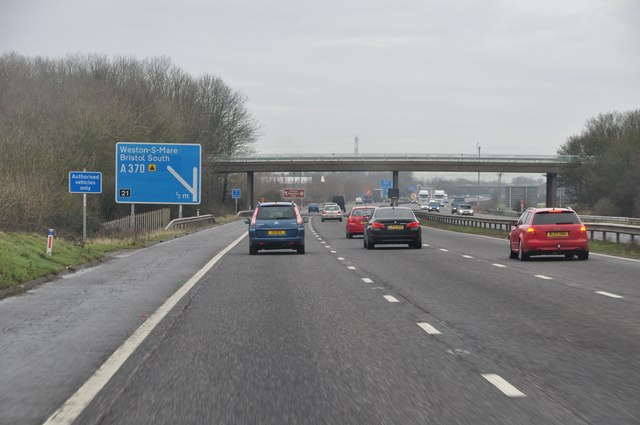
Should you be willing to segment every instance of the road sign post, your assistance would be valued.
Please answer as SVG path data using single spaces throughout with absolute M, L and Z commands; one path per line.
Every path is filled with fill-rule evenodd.
M 73 171 L 69 172 L 69 193 L 83 193 L 83 245 L 86 241 L 87 233 L 86 217 L 87 201 L 87 194 L 98 194 L 102 193 L 102 172 L 89 172 L 85 170 L 83 171 Z
M 125 143 L 121 142 L 116 144 L 116 177 L 115 194 L 117 203 L 142 204 L 160 204 L 195 205 L 200 204 L 201 182 L 201 145 L 195 144 Z
M 238 199 L 240 199 L 241 195 L 241 189 L 237 188 L 233 188 L 235 189 L 232 189 L 232 198 L 235 199 L 236 215 L 238 212 Z

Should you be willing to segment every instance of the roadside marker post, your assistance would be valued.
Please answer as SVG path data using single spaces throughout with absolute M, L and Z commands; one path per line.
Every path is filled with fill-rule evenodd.
M 53 255 L 52 254 L 54 232 L 54 229 L 48 229 L 47 244 L 47 249 L 46 254 L 49 256 Z

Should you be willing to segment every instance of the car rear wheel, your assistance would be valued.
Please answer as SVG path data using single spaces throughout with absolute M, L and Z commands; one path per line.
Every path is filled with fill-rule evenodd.
M 375 244 L 370 238 L 368 241 L 367 239 L 366 245 L 367 249 L 374 249 L 375 245 Z
M 422 239 L 420 234 L 417 239 L 412 245 L 410 244 L 414 249 L 421 249 L 422 247 Z
M 519 241 L 518 251 L 520 260 L 523 261 L 527 261 L 530 259 L 530 255 L 523 252 L 522 243 L 523 242 Z
M 297 248 L 297 254 L 305 254 L 305 247 L 306 246 L 302 245 Z
M 581 251 L 578 255 L 578 259 L 584 261 L 584 260 L 588 260 L 589 256 L 589 251 L 585 250 L 586 251 Z
M 354 236 L 350 233 L 348 232 L 347 231 L 346 236 L 349 240 L 350 239 Z
M 517 251 L 513 251 L 512 248 L 510 239 L 508 237 L 509 253 L 509 257 L 510 259 L 514 259 L 518 258 L 518 254 L 519 255 Z
M 250 246 L 249 250 L 249 254 L 252 255 L 256 255 L 258 250 L 254 246 Z

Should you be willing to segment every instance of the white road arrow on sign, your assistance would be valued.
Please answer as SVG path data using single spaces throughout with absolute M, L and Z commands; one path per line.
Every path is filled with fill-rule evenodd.
M 167 170 L 190 192 L 193 196 L 193 202 L 198 202 L 197 195 L 197 171 L 198 171 L 197 167 L 193 167 L 193 184 L 192 186 L 187 183 L 182 176 L 179 175 L 171 166 L 167 166 Z

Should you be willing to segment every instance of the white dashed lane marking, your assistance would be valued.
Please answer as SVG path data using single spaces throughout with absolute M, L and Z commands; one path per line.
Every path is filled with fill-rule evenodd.
M 597 294 L 613 298 L 619 299 L 624 297 L 619 295 L 603 291 L 596 291 Z
M 553 278 L 548 276 L 542 275 L 534 275 L 534 277 L 545 280 L 553 280 Z
M 334 254 L 338 252 L 334 250 L 331 250 L 330 253 L 334 253 Z
M 508 266 L 501 264 L 497 263 L 493 263 L 492 265 L 499 268 L 505 268 Z
M 348 266 L 347 268 L 351 270 L 355 270 L 357 268 L 353 266 Z
M 417 323 L 418 327 L 419 326 L 430 335 L 435 335 L 440 334 L 442 333 L 428 323 L 424 322 L 420 322 L 422 323 Z
M 497 388 L 506 395 L 510 397 L 525 397 L 527 396 L 497 374 L 482 374 L 482 378 L 483 377 Z
M 397 303 L 400 301 L 394 297 L 390 295 L 384 295 L 384 298 L 389 302 L 393 303 Z
M 365 283 L 373 283 L 373 281 L 369 278 L 362 278 L 362 281 Z
M 425 244 L 423 244 L 423 246 L 428 247 L 431 245 Z
M 442 248 L 440 248 L 440 251 L 444 252 L 448 252 L 449 250 Z
M 338 260 L 343 261 L 344 261 L 344 257 L 337 257 Z
M 462 255 L 462 257 L 468 259 L 472 259 L 473 257 L 469 255 Z

